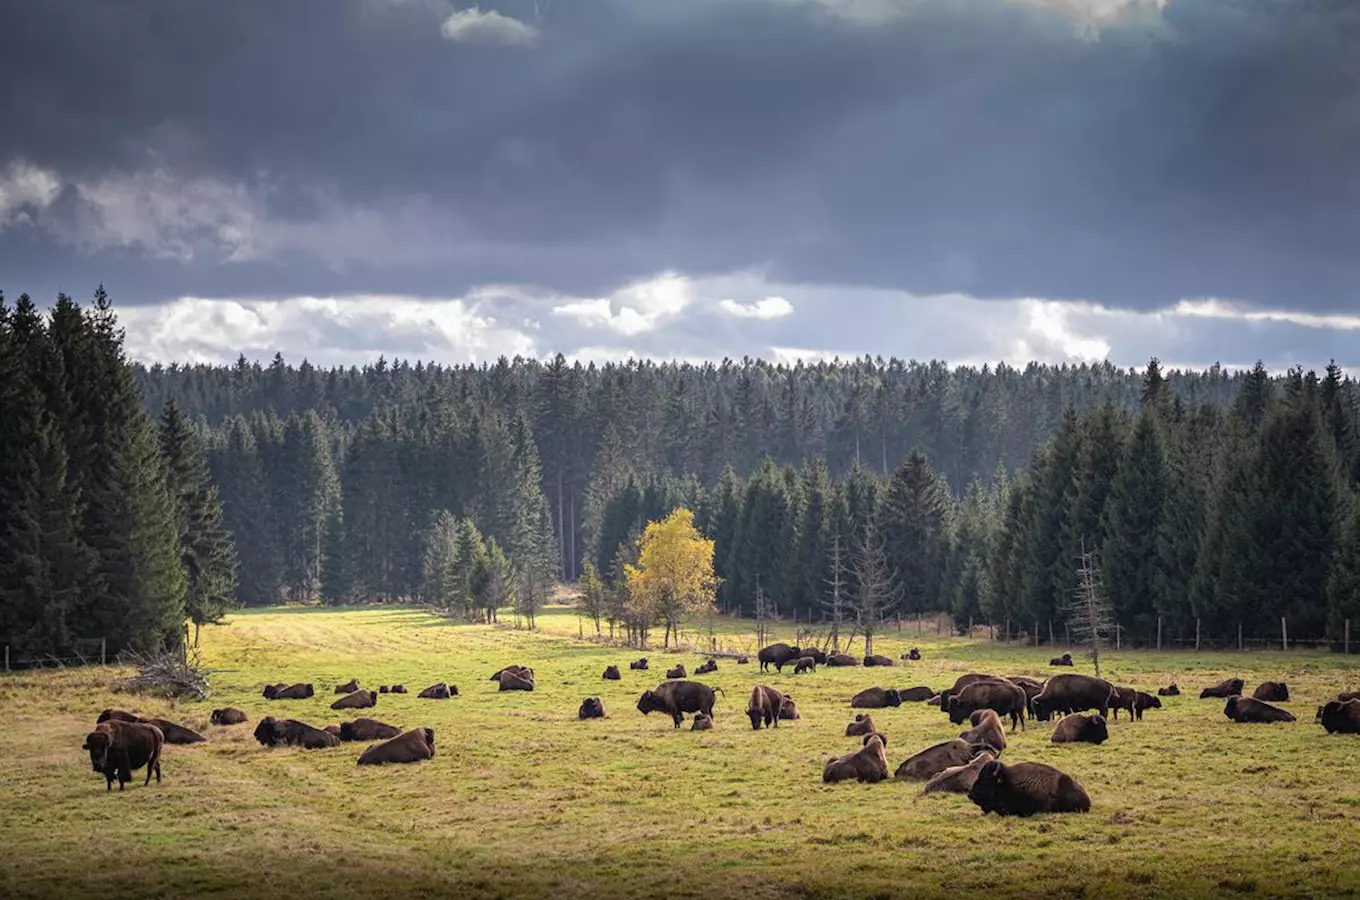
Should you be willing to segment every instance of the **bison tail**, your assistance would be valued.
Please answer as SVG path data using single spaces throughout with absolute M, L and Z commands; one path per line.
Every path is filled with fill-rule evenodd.
M 726 697 L 725 691 L 720 687 L 714 686 L 712 689 L 716 692 L 724 694 L 723 695 L 725 699 Z

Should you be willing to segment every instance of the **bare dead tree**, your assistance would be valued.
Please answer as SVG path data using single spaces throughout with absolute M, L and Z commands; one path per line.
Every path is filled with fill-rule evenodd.
M 1086 550 L 1083 537 L 1077 572 L 1077 585 L 1072 593 L 1070 601 L 1062 607 L 1076 643 L 1086 646 L 1094 665 L 1095 675 L 1100 678 L 1100 652 L 1108 647 L 1108 638 L 1115 633 L 1117 626 L 1114 614 L 1104 587 L 1100 570 L 1091 553 Z
M 873 654 L 873 637 L 885 620 L 896 612 L 900 605 L 903 592 L 895 567 L 891 567 L 881 533 L 871 521 L 865 530 L 863 538 L 852 554 L 851 569 L 858 587 L 854 602 L 857 628 L 863 634 L 866 655 Z
M 757 647 L 762 648 L 766 646 L 768 637 L 768 620 L 769 614 L 768 603 L 761 585 L 758 572 L 756 578 L 755 614 L 756 618 L 756 635 Z
M 831 621 L 830 644 L 833 652 L 840 650 L 840 634 L 850 603 L 845 591 L 846 585 L 843 577 L 846 571 L 839 535 L 835 535 L 831 550 L 831 563 L 832 573 L 830 578 L 826 579 L 828 591 L 825 597 L 820 600 L 821 606 L 828 611 Z

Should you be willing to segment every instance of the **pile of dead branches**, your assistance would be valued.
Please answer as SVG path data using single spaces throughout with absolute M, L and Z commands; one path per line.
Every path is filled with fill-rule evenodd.
M 205 699 L 209 691 L 209 684 L 206 671 L 201 668 L 197 651 L 189 652 L 181 648 L 153 654 L 143 654 L 129 650 L 120 654 L 120 663 L 138 668 L 136 674 L 122 681 L 116 686 L 117 690 L 138 694 L 177 698 Z

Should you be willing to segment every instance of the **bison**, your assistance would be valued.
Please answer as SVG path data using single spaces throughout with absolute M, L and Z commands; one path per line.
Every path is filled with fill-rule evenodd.
M 853 736 L 866 735 L 877 731 L 875 724 L 871 716 L 866 714 L 857 714 L 852 722 L 846 726 L 845 736 L 849 737 Z
M 919 661 L 922 657 L 918 648 L 912 647 L 903 658 L 910 661 Z
M 341 729 L 339 724 L 331 724 L 324 726 L 323 731 L 336 737 L 337 739 L 341 737 Z
M 1007 676 L 1006 680 L 1020 687 L 1026 693 L 1026 711 L 1030 719 L 1034 717 L 1033 699 L 1042 692 L 1043 682 L 1024 676 Z
M 864 746 L 855 752 L 827 762 L 824 768 L 823 779 L 824 783 L 835 783 L 852 779 L 860 782 L 875 783 L 888 779 L 888 769 L 883 739 L 877 734 L 866 735 Z
M 606 718 L 606 713 L 602 700 L 598 697 L 588 697 L 583 700 L 578 710 L 578 719 L 583 720 L 593 718 Z
M 159 728 L 148 723 L 111 719 L 96 725 L 94 731 L 88 734 L 81 748 L 89 752 L 93 770 L 106 776 L 106 791 L 111 791 L 113 780 L 118 780 L 120 793 L 130 780 L 134 771 L 145 766 L 147 771 L 144 786 L 148 786 L 153 770 L 159 785 L 161 779 L 160 758 L 165 739 Z
M 893 661 L 889 657 L 881 655 L 876 654 L 865 656 L 863 662 L 864 666 L 869 667 L 877 666 L 881 667 L 885 666 L 890 667 L 894 665 Z
M 229 708 L 213 709 L 211 716 L 211 724 L 222 726 L 245 723 L 248 718 L 244 712 L 236 708 L 227 707 Z
M 1177 684 L 1173 683 L 1166 688 L 1159 688 L 1157 692 L 1158 696 L 1180 696 L 1180 691 Z
M 444 682 L 440 682 L 430 686 L 423 690 L 418 694 L 418 699 L 447 699 L 458 694 L 457 686 L 451 686 Z
M 435 754 L 433 728 L 417 728 L 370 747 L 357 759 L 357 765 L 376 765 L 392 763 L 412 763 L 434 758 Z
M 340 723 L 339 728 L 339 739 L 344 742 L 384 740 L 397 736 L 401 733 L 401 729 L 371 718 L 358 718 L 352 721 Z
M 965 741 L 973 748 L 988 747 L 999 755 L 1006 747 L 1005 733 L 1000 717 L 995 710 L 984 708 L 971 712 L 968 719 L 973 727 L 959 735 L 960 739 Z
M 1051 658 L 1049 662 L 1050 666 L 1070 667 L 1074 665 L 1073 659 L 1070 653 L 1065 653 L 1059 657 Z
M 1109 706 L 1116 696 L 1113 685 L 1103 679 L 1085 675 L 1064 673 L 1048 679 L 1041 693 L 1034 698 L 1033 703 L 1036 718 L 1046 722 L 1056 713 L 1068 714 L 1090 710 L 1098 710 L 1102 716 L 1109 716 Z
M 1289 694 L 1287 685 L 1283 682 L 1266 681 L 1259 685 L 1252 694 L 1252 698 L 1260 701 L 1277 702 L 1289 702 Z
M 162 733 L 165 744 L 185 745 L 202 742 L 206 740 L 201 734 L 172 722 L 161 718 L 147 717 L 121 710 L 109 708 L 101 712 L 96 724 L 108 721 L 149 724 L 156 726 Z
M 1329 734 L 1339 733 L 1348 734 L 1360 733 L 1360 699 L 1344 700 L 1331 700 L 1321 708 L 1319 717 L 1322 725 Z
M 1110 706 L 1114 720 L 1118 720 L 1119 710 L 1123 709 L 1127 711 L 1131 720 L 1134 718 L 1138 692 L 1134 688 L 1114 686 L 1115 694 L 1111 701 Z
M 800 652 L 800 658 L 810 658 L 818 665 L 826 665 L 827 655 L 824 651 L 814 647 L 808 648 L 802 648 Z
M 334 694 L 342 694 L 353 693 L 359 689 L 359 682 L 357 678 L 353 678 L 348 682 L 338 686 L 334 689 Z
M 140 722 L 144 721 L 143 717 L 139 715 L 119 709 L 110 708 L 106 708 L 97 716 L 96 724 L 112 720 L 128 722 Z
M 910 702 L 925 702 L 936 696 L 936 692 L 931 688 L 924 686 L 918 686 L 898 691 L 899 698 L 903 703 Z
M 501 681 L 504 674 L 510 673 L 532 682 L 535 677 L 533 669 L 516 664 L 503 668 L 492 675 L 488 680 L 493 681 Z
M 704 731 L 713 729 L 713 720 L 711 716 L 700 713 L 695 715 L 692 724 L 691 731 Z
M 1051 737 L 1051 743 L 1073 743 L 1084 742 L 1098 745 L 1107 740 L 1109 735 L 1106 720 L 1099 713 L 1091 715 L 1071 714 L 1059 721 Z
M 610 665 L 604 670 L 603 677 L 604 680 L 621 680 L 621 676 L 619 668 L 615 665 Z
M 791 721 L 801 719 L 801 715 L 797 708 L 795 701 L 791 696 L 785 695 L 784 700 L 780 707 L 779 719 Z
M 834 653 L 827 656 L 824 665 L 834 667 L 848 667 L 859 666 L 861 663 L 859 658 L 842 653 Z
M 629 666 L 630 670 L 639 670 L 644 671 L 648 669 L 648 659 L 644 657 L 630 663 Z
M 333 710 L 370 708 L 376 706 L 378 694 L 370 690 L 359 689 L 351 693 L 346 694 L 330 705 Z
M 1159 709 L 1163 707 L 1159 698 L 1144 692 L 1138 691 L 1136 697 L 1133 712 L 1136 720 L 1141 721 L 1144 711 L 1148 709 Z
M 805 656 L 796 661 L 793 674 L 797 675 L 809 671 L 815 671 L 816 663 L 812 657 Z
M 644 691 L 638 700 L 637 709 L 645 715 L 653 711 L 664 712 L 672 717 L 675 728 L 680 728 L 684 713 L 702 713 L 712 718 L 716 692 L 726 693 L 720 688 L 712 688 L 702 682 L 682 681 L 661 682 L 655 689 Z
M 264 695 L 265 699 L 276 700 L 305 699 L 314 696 L 314 689 L 311 683 L 297 683 L 290 686 L 274 685 L 265 688 Z
M 766 727 L 777 727 L 785 697 L 781 692 L 765 685 L 757 685 L 752 689 L 747 712 L 754 730 L 759 730 L 762 724 Z
M 696 675 L 707 674 L 718 670 L 718 666 L 715 659 L 710 658 L 696 669 L 695 673 Z
M 1245 682 L 1240 678 L 1230 678 L 1214 686 L 1203 689 L 1200 695 L 1200 699 L 1207 699 L 1211 698 L 1222 699 L 1241 694 Z
M 850 702 L 851 708 L 878 708 L 899 707 L 902 701 L 899 692 L 895 689 L 886 689 L 879 687 L 872 687 L 863 690 L 855 695 Z
M 931 777 L 923 789 L 923 793 L 947 792 L 967 794 L 976 780 L 977 775 L 985 764 L 997 758 L 995 753 L 989 749 L 983 749 L 968 763 L 947 768 Z
M 978 681 L 968 685 L 949 699 L 948 711 L 951 724 L 960 724 L 976 710 L 989 709 L 1010 718 L 1012 732 L 1017 725 L 1026 730 L 1026 710 L 1029 703 L 1027 694 L 1020 686 L 1003 679 L 987 681 Z
M 893 778 L 905 780 L 928 780 L 948 768 L 968 763 L 976 755 L 976 751 L 968 742 L 961 739 L 953 739 L 929 747 L 908 758 L 898 766 Z
M 1090 811 L 1090 798 L 1082 786 L 1069 775 L 1049 765 L 1033 762 L 1024 762 L 1010 765 L 994 760 L 984 764 L 968 794 L 969 799 L 982 809 L 984 815 L 994 812 L 1001 816 L 1028 816 L 1038 813 L 1086 812 Z
M 666 674 L 666 678 L 671 679 L 684 679 L 687 677 L 687 673 L 683 663 L 678 663 L 676 666 L 668 670 Z
M 390 693 L 395 694 L 406 694 L 408 689 L 402 684 L 391 685 Z M 453 688 L 453 693 L 456 694 L 458 689 Z
M 801 652 L 787 644 L 782 642 L 772 644 L 760 649 L 757 654 L 761 672 L 766 672 L 771 665 L 775 666 L 776 670 L 782 672 L 782 667 L 801 658 Z
M 736 663 L 739 665 L 744 665 L 749 664 L 749 658 L 743 654 L 736 659 Z
M 1228 698 L 1224 710 L 1224 715 L 1235 722 L 1246 723 L 1295 722 L 1297 717 L 1287 711 L 1262 701 L 1234 695 Z
M 535 688 L 535 683 L 530 669 L 523 672 L 514 672 L 506 670 L 499 673 L 498 679 L 499 683 L 498 691 L 525 691 L 532 692 Z
M 381 694 L 389 694 L 389 686 L 385 685 L 381 685 L 377 691 Z
M 338 733 L 331 733 L 292 719 L 278 720 L 271 716 L 266 716 L 260 720 L 254 732 L 255 739 L 264 746 L 299 746 L 305 749 L 318 749 L 339 746 L 340 740 Z

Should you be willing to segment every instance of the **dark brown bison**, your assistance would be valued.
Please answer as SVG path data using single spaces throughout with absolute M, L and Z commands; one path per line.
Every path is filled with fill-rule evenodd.
M 1026 693 L 1026 710 L 1029 717 L 1034 718 L 1033 700 L 1042 692 L 1043 682 L 1024 676 L 1010 676 L 1005 679 L 1020 687 Z
M 1059 657 L 1051 658 L 1049 664 L 1051 666 L 1061 666 L 1070 667 L 1074 665 L 1073 659 L 1070 653 L 1065 653 Z
M 968 720 L 972 726 L 969 730 L 960 733 L 959 738 L 965 741 L 973 748 L 989 748 L 999 755 L 1006 748 L 1006 740 L 1002 720 L 995 710 L 985 708 L 972 711 Z
M 1244 681 L 1240 678 L 1230 678 L 1214 686 L 1203 689 L 1200 695 L 1200 699 L 1216 698 L 1223 699 L 1236 695 L 1240 695 L 1244 686 Z
M 736 659 L 736 663 L 739 665 L 744 665 L 749 664 L 749 658 L 743 654 Z
M 527 674 L 508 671 L 504 671 L 499 674 L 498 683 L 499 681 L 498 691 L 523 691 L 532 692 L 535 688 L 535 680 Z
M 873 733 L 864 735 L 862 739 L 862 745 L 866 745 L 871 737 L 875 738 L 881 742 L 885 748 L 889 745 L 889 741 L 886 735 L 880 732 L 875 731 Z
M 293 719 L 278 720 L 271 716 L 266 716 L 260 720 L 254 732 L 255 739 L 261 744 L 267 746 L 299 746 L 305 749 L 320 749 L 340 745 L 339 735 L 314 727 Z
M 863 663 L 865 667 L 883 666 L 892 667 L 894 663 L 889 657 L 881 655 L 875 654 L 864 657 Z
M 1112 714 L 1114 720 L 1118 721 L 1118 713 L 1122 709 L 1127 711 L 1131 720 L 1134 718 L 1137 695 L 1137 690 L 1129 687 L 1114 686 L 1115 693 L 1111 701 L 1110 706 Z
M 148 786 L 153 770 L 159 785 L 161 779 L 160 758 L 165 739 L 159 728 L 148 723 L 111 719 L 96 725 L 94 731 L 88 734 L 81 748 L 89 752 L 93 770 L 106 776 L 106 791 L 111 791 L 113 780 L 118 780 L 120 792 L 130 780 L 134 771 L 145 766 L 147 770 L 144 786 Z
M 795 675 L 810 671 L 815 671 L 816 663 L 812 657 L 805 656 L 796 661 L 793 672 Z
M 106 708 L 97 716 L 96 724 L 112 720 L 128 722 L 140 722 L 144 721 L 143 717 L 139 715 L 119 709 L 110 708 Z
M 327 733 L 332 735 L 338 739 L 341 737 L 341 729 L 339 724 L 330 724 L 325 726 L 322 730 Z
M 976 751 L 968 742 L 961 739 L 953 739 L 929 747 L 908 758 L 898 766 L 893 778 L 907 780 L 927 780 L 948 768 L 968 763 L 975 756 Z
M 1110 705 L 1115 697 L 1114 686 L 1103 679 L 1085 675 L 1064 673 L 1048 679 L 1042 692 L 1034 698 L 1033 705 L 1036 719 L 1047 721 L 1055 714 L 1068 714 L 1095 709 L 1108 718 Z
M 853 779 L 860 782 L 875 783 L 888 779 L 888 767 L 883 741 L 878 733 L 866 736 L 864 746 L 855 752 L 827 762 L 824 768 L 823 779 L 824 783 L 835 783 Z
M 921 658 L 921 654 L 918 648 L 913 647 L 902 658 L 911 661 L 919 661 Z
M 877 731 L 873 720 L 871 716 L 866 714 L 857 714 L 852 722 L 846 726 L 845 736 L 849 737 L 854 736 L 866 735 Z
M 759 730 L 762 724 L 766 727 L 778 727 L 779 715 L 785 696 L 779 691 L 764 685 L 755 685 L 752 690 L 747 711 L 753 730 Z
M 1270 702 L 1289 702 L 1289 694 L 1287 685 L 1283 682 L 1266 681 L 1259 685 L 1252 694 L 1253 699 Z
M 417 728 L 370 747 L 359 758 L 356 765 L 376 765 L 392 763 L 413 763 L 434 758 L 435 754 L 433 728 Z
M 290 686 L 271 685 L 265 688 L 264 695 L 266 699 L 277 700 L 305 699 L 314 696 L 314 689 L 311 683 L 297 683 Z
M 1224 715 L 1235 722 L 1246 723 L 1295 722 L 1297 717 L 1287 711 L 1261 701 L 1236 695 L 1228 697 L 1224 710 Z
M 1075 714 L 1066 716 L 1059 721 L 1051 737 L 1051 743 L 1072 743 L 1083 742 L 1099 745 L 1109 738 L 1106 720 L 1099 713 L 1090 715 Z
M 695 715 L 692 724 L 691 731 L 704 731 L 713 729 L 713 720 L 711 716 L 700 713 Z
M 760 649 L 757 655 L 761 672 L 766 672 L 771 665 L 775 666 L 776 670 L 782 672 L 782 667 L 801 658 L 801 653 L 796 649 L 783 642 L 772 644 Z
M 444 682 L 440 682 L 430 686 L 423 690 L 418 694 L 418 699 L 447 699 L 458 694 L 456 686 L 451 686 Z
M 898 695 L 901 702 L 925 702 L 936 696 L 936 692 L 931 688 L 924 686 L 918 686 L 898 691 Z
M 669 679 L 684 679 L 688 677 L 684 665 L 681 663 L 667 671 L 666 676 Z
M 211 724 L 222 726 L 245 723 L 248 718 L 244 712 L 236 708 L 227 707 L 229 708 L 213 709 L 211 716 Z
M 605 718 L 606 714 L 602 700 L 598 697 L 590 697 L 583 700 L 578 711 L 578 719 Z
M 1025 691 L 1018 685 L 1003 679 L 978 681 L 968 685 L 949 699 L 948 711 L 951 724 L 960 724 L 976 710 L 989 709 L 1010 718 L 1012 732 L 1018 725 L 1026 731 L 1026 711 L 1029 701 Z
M 968 794 L 970 800 L 982 809 L 984 814 L 994 812 L 1001 816 L 1028 816 L 1039 813 L 1086 812 L 1090 811 L 1090 799 L 1083 787 L 1069 775 L 1049 765 L 1033 762 L 1026 762 L 1009 765 L 996 760 L 984 764 Z
M 334 694 L 342 694 L 353 693 L 359 689 L 359 680 L 353 677 L 349 682 L 335 687 Z
M 615 665 L 610 665 L 604 670 L 603 677 L 604 680 L 621 680 L 621 674 L 619 668 Z
M 408 689 L 402 684 L 391 685 L 390 692 L 394 694 L 406 694 Z M 452 692 L 456 694 L 456 688 L 454 688 Z
M 695 670 L 695 675 L 706 674 L 719 670 L 715 659 L 709 659 Z
M 801 648 L 800 654 L 800 658 L 810 658 L 818 665 L 825 665 L 827 658 L 827 654 L 823 651 L 815 647 L 808 647 L 806 648 Z
M 790 695 L 785 695 L 783 702 L 780 707 L 779 719 L 788 721 L 801 720 L 801 714 L 798 710 L 794 700 Z
M 165 744 L 186 745 L 207 741 L 204 737 L 197 732 L 161 718 L 142 716 L 122 710 L 109 708 L 101 712 L 96 724 L 111 721 L 150 724 L 156 726 L 162 733 Z
M 381 685 L 377 691 L 381 694 L 389 694 L 389 686 L 385 685 Z
M 988 680 L 986 681 L 998 680 L 998 676 L 982 673 L 968 673 L 958 677 L 952 687 L 939 693 L 940 703 L 938 704 L 944 712 L 948 713 L 948 705 L 951 697 L 962 691 L 965 687 L 978 681 Z M 935 705 L 933 699 L 931 705 Z
M 337 710 L 370 708 L 376 706 L 378 694 L 369 690 L 359 689 L 353 692 L 345 694 L 338 700 L 331 704 L 331 709 Z
M 644 657 L 637 660 L 629 664 L 630 670 L 640 670 L 644 671 L 648 669 L 648 659 Z
M 842 653 L 834 653 L 827 655 L 824 665 L 832 667 L 850 667 L 862 665 L 859 658 Z
M 488 680 L 501 682 L 503 674 L 510 673 L 532 682 L 536 679 L 532 668 L 527 667 L 516 664 L 503 668 L 492 675 Z
M 1360 699 L 1351 699 L 1346 701 L 1336 700 L 1329 701 L 1321 708 L 1319 717 L 1322 725 L 1329 734 L 1339 733 L 1348 734 L 1355 734 L 1360 733 Z
M 924 788 L 923 793 L 947 792 L 967 794 L 975 781 L 978 774 L 986 763 L 996 759 L 996 755 L 991 749 L 983 749 L 967 764 L 949 767 L 930 778 Z
M 1360 691 L 1353 691 L 1349 692 L 1340 692 L 1335 699 L 1343 702 L 1354 699 L 1360 699 Z
M 1159 698 L 1144 692 L 1138 691 L 1136 694 L 1135 704 L 1133 710 L 1134 716 L 1136 720 L 1141 721 L 1144 711 L 1148 709 L 1159 709 L 1163 707 Z
M 342 742 L 385 740 L 401 734 L 401 729 L 371 718 L 358 718 L 352 721 L 340 723 L 339 728 L 339 736 Z
M 702 682 L 682 681 L 661 682 L 655 689 L 644 691 L 638 700 L 637 709 L 645 715 L 653 711 L 664 712 L 672 717 L 675 728 L 679 729 L 685 713 L 702 713 L 712 718 L 716 692 L 726 693 L 720 688 L 712 688 Z
M 881 687 L 871 687 L 861 691 L 854 696 L 850 702 L 851 708 L 880 708 L 897 707 L 901 705 L 900 693 L 895 689 L 885 689 Z
M 1180 691 L 1177 684 L 1173 683 L 1166 688 L 1159 688 L 1157 692 L 1158 696 L 1179 696 L 1181 692 Z

